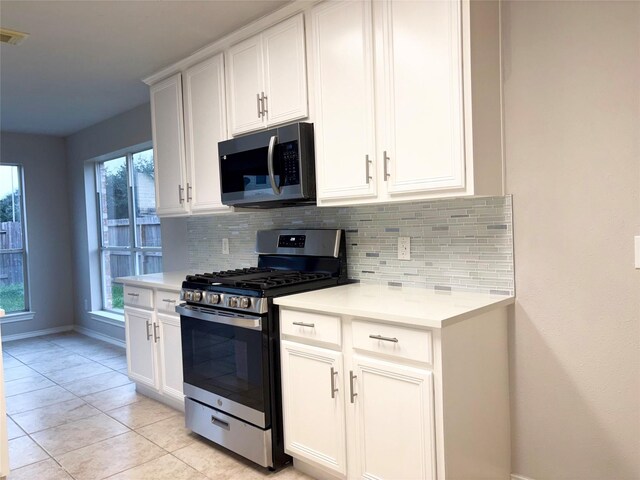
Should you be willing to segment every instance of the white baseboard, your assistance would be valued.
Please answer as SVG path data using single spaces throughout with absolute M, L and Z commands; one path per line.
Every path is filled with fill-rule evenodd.
M 7 335 L 2 335 L 2 341 L 5 342 L 41 336 L 69 331 L 74 330 L 74 325 L 66 325 L 64 326 L 51 328 L 33 331 L 17 334 Z
M 125 348 L 126 346 L 125 341 L 120 340 L 94 331 L 90 329 L 77 325 L 73 326 L 73 330 L 90 337 L 103 341 L 107 343 Z
M 186 411 L 185 410 L 184 401 L 180 401 L 176 399 L 165 396 L 150 388 L 146 386 L 136 383 L 136 391 L 141 394 L 151 398 L 165 404 L 182 412 Z
M 530 477 L 522 476 L 524 475 L 511 474 L 511 480 L 535 480 Z
M 313 478 L 320 480 L 341 480 L 345 478 L 345 477 L 339 474 L 333 474 L 329 473 L 323 469 L 309 462 L 294 458 L 293 461 L 293 467 L 297 470 Z

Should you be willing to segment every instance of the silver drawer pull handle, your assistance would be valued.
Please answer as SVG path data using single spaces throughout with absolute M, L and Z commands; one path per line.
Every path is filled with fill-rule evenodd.
M 226 422 L 220 419 L 219 419 L 212 415 L 211 418 L 211 422 L 212 424 L 230 431 L 230 424 Z
M 335 377 L 338 373 L 339 372 L 335 371 L 334 367 L 331 367 L 330 371 L 331 377 L 331 399 L 335 398 L 335 393 L 339 390 L 335 385 Z
M 176 300 L 172 299 L 163 299 L 164 302 L 172 303 L 176 303 Z
M 294 325 L 305 327 L 314 328 L 315 326 L 315 324 L 313 323 L 297 322 L 293 322 L 293 326 Z
M 128 296 L 135 297 L 139 297 L 139 294 L 137 293 L 127 293 Z
M 150 331 L 151 324 L 147 319 L 146 324 L 146 333 L 147 341 L 149 341 L 152 336 L 151 332 Z
M 354 392 L 354 380 L 358 377 L 352 373 L 354 371 L 350 371 L 350 401 L 353 405 L 354 401 L 354 400 L 357 395 L 358 394 Z
M 380 335 L 369 335 L 369 339 L 370 338 L 378 340 L 387 341 L 395 343 L 398 343 L 399 340 L 397 338 L 393 337 L 394 338 L 389 337 L 385 337 Z

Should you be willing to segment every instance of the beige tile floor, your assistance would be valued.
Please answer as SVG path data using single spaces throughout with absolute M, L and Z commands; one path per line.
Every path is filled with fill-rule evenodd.
M 96 480 L 105 478 L 123 480 L 207 480 L 247 479 L 300 480 L 311 478 L 290 467 L 272 473 L 186 430 L 182 413 L 136 392 L 126 373 L 126 358 L 124 349 L 75 333 L 60 334 L 3 343 L 5 385 L 7 406 L 10 462 L 11 472 L 8 480 Z

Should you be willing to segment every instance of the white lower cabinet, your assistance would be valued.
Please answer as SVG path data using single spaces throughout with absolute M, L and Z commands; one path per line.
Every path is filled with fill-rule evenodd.
M 353 402 L 357 448 L 357 478 L 395 479 L 435 479 L 435 440 L 433 393 L 433 372 L 425 370 L 354 355 L 353 372 L 355 376 L 353 382 Z
M 506 307 L 478 313 L 463 319 L 438 327 L 338 314 L 321 302 L 308 301 L 320 310 L 280 306 L 282 384 L 285 449 L 299 469 L 319 479 L 455 480 L 510 479 L 510 448 L 507 319 Z
M 129 377 L 136 382 L 140 383 L 153 388 L 157 388 L 158 384 L 157 379 L 157 366 L 156 349 L 153 340 L 154 312 L 131 307 L 125 307 L 124 313 L 125 317 L 126 341 L 128 372 Z
M 345 421 L 344 406 L 344 390 L 342 386 L 344 375 L 342 353 L 299 343 L 283 340 L 281 344 L 283 404 L 285 420 L 285 430 L 286 448 L 289 454 L 297 458 L 303 458 L 312 461 L 346 475 Z
M 148 388 L 143 393 L 153 394 L 159 400 L 165 400 L 173 406 L 181 406 L 184 401 L 183 393 L 182 354 L 181 345 L 180 316 L 174 313 L 162 313 L 157 310 L 168 310 L 162 299 L 168 296 L 166 291 L 156 291 L 149 289 L 136 288 L 139 293 L 148 295 L 151 300 L 151 304 L 156 306 L 154 310 L 132 307 L 126 304 L 124 308 L 128 373 L 130 379 L 140 386 Z M 124 287 L 126 292 L 130 287 Z
M 367 335 L 383 333 L 394 339 L 401 338 L 400 343 L 411 343 L 411 333 L 422 339 L 432 340 L 424 331 L 388 327 L 383 331 L 377 323 L 343 319 L 341 326 L 345 340 L 342 345 L 336 344 L 335 349 L 327 348 L 312 335 L 301 336 L 284 327 L 281 348 L 285 450 L 296 459 L 304 461 L 342 478 L 393 479 L 436 479 L 436 453 L 435 444 L 433 372 L 424 363 L 424 368 L 416 367 L 417 363 L 400 358 L 407 353 L 395 343 L 375 339 L 382 347 L 372 352 L 382 351 L 381 359 L 359 353 L 359 334 L 365 326 Z M 283 323 L 296 321 L 308 325 L 312 331 L 329 317 L 325 315 L 283 309 L 281 316 Z M 424 345 L 425 350 L 431 352 L 431 345 Z
M 160 313 L 157 313 L 157 323 L 159 330 L 159 337 L 158 341 L 159 353 L 159 357 L 161 360 L 160 383 L 159 388 L 161 393 L 172 397 L 183 402 L 183 378 L 181 348 L 180 316 L 176 314 L 172 315 Z

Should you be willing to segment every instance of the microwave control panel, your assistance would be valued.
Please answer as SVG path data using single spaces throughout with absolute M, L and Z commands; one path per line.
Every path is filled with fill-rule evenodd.
M 299 174 L 299 158 L 297 141 L 290 142 L 279 144 L 280 150 L 284 180 L 281 184 L 281 186 L 296 185 L 300 183 Z

